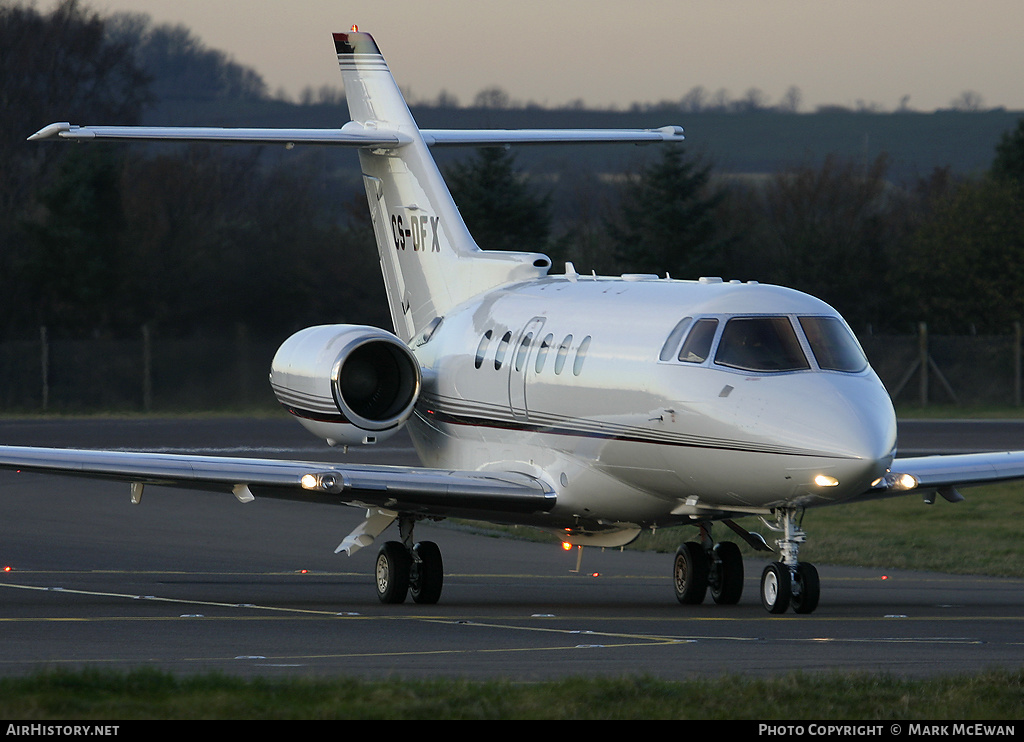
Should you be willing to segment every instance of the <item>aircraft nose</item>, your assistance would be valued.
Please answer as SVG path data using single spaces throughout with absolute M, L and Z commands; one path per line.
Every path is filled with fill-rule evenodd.
M 816 402 L 818 449 L 829 462 L 828 471 L 823 472 L 822 484 L 829 486 L 828 476 L 834 478 L 845 490 L 862 488 L 884 474 L 890 465 L 896 446 L 896 418 L 889 395 L 875 377 L 857 377 L 843 378 L 838 376 L 827 380 Z

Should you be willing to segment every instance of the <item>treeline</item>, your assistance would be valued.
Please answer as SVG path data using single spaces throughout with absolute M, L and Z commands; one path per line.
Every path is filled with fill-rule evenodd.
M 324 149 L 266 150 L 245 147 L 72 145 L 25 142 L 26 136 L 51 121 L 139 123 L 148 107 L 204 91 L 203 106 L 268 98 L 260 76 L 201 44 L 184 28 L 153 27 L 143 16 L 103 18 L 74 0 L 66 0 L 48 15 L 17 3 L 0 2 L 0 172 L 0 294 L 3 298 L 0 338 L 34 337 L 46 326 L 51 337 L 137 337 L 141 325 L 164 337 L 190 337 L 245 325 L 269 339 L 309 324 L 332 322 L 390 323 L 358 170 L 346 170 Z M 681 147 L 632 149 L 618 167 L 580 165 L 572 159 L 531 172 L 513 153 L 486 149 L 445 164 L 446 177 L 477 241 L 485 248 L 545 250 L 589 273 L 647 272 L 681 278 L 709 275 L 790 285 L 821 296 L 845 314 L 857 330 L 910 332 L 917 321 L 927 321 L 936 332 L 1004 331 L 1023 315 L 1024 219 L 1020 166 L 1024 129 L 1005 134 L 989 171 L 966 177 L 947 167 L 913 178 L 892 175 L 892 157 L 835 155 L 756 176 L 731 175 Z
M 82 336 L 135 337 L 141 324 L 164 336 L 183 336 L 230 329 L 242 322 L 273 337 L 315 322 L 389 322 L 363 198 L 353 210 L 325 192 L 324 159 L 309 149 L 276 164 L 256 148 L 128 146 L 112 144 L 78 146 L 25 141 L 28 135 L 50 121 L 137 123 L 155 96 L 200 88 L 230 101 L 262 94 L 261 82 L 222 55 L 205 50 L 179 29 L 154 29 L 127 16 L 106 20 L 73 0 L 66 0 L 47 15 L 19 3 L 0 3 L 0 173 L 0 294 L 3 298 L 0 337 L 34 336 L 43 325 L 53 338 Z M 177 61 L 157 80 L 152 73 L 153 59 Z
M 578 269 L 600 273 L 639 272 L 682 278 L 709 276 L 782 284 L 811 293 L 835 306 L 859 333 L 912 333 L 919 322 L 926 322 L 937 334 L 1007 333 L 1024 318 L 1024 124 L 1004 134 L 988 171 L 967 178 L 944 167 L 905 183 L 891 180 L 885 154 L 867 162 L 830 156 L 820 164 L 794 167 L 762 176 L 733 177 L 716 174 L 712 164 L 690 156 L 681 147 L 666 147 L 635 171 L 609 183 L 582 173 L 557 187 L 569 193 L 558 218 L 551 218 L 551 198 L 539 183 L 533 185 L 533 203 L 520 207 L 523 218 L 505 217 L 494 238 L 547 250 L 556 261 L 571 260 Z M 449 183 L 474 235 L 491 231 L 502 204 L 522 204 L 527 181 L 515 169 L 513 155 L 490 149 L 449 172 Z M 467 172 L 504 171 L 471 178 Z M 506 183 L 507 193 L 494 184 Z

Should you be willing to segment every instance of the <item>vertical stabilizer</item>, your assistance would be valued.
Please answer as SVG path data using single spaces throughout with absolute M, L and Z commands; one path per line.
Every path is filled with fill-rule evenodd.
M 545 275 L 551 263 L 547 257 L 538 253 L 481 251 L 468 231 L 404 99 L 372 36 L 357 31 L 334 34 L 352 125 L 368 130 L 380 129 L 399 132 L 403 141 L 395 146 L 364 147 L 358 151 L 396 335 L 407 341 L 452 307 L 477 294 L 495 286 Z

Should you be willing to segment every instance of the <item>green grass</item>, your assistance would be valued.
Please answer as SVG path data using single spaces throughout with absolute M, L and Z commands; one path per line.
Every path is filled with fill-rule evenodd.
M 882 675 L 796 673 L 769 679 L 724 675 L 675 682 L 642 676 L 618 678 L 577 678 L 535 683 L 455 680 L 363 681 L 348 678 L 284 680 L 242 679 L 217 675 L 178 677 L 152 670 L 123 673 L 90 670 L 42 673 L 26 679 L 0 679 L 0 717 L 22 721 L 65 719 L 105 722 L 150 719 L 331 719 L 592 720 L 596 719 L 837 720 L 886 721 L 922 719 L 932 720 L 1017 719 L 1024 704 L 1024 672 L 999 670 L 918 680 Z

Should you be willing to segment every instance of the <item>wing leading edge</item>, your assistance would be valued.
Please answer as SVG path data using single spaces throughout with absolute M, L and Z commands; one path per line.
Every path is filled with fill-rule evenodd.
M 556 503 L 555 492 L 540 479 L 509 472 L 485 472 L 311 462 L 120 451 L 0 446 L 0 469 L 131 482 L 133 502 L 139 501 L 143 485 L 154 485 L 232 493 L 244 502 L 258 495 L 274 498 L 381 508 L 431 517 L 520 515 L 550 511 Z

